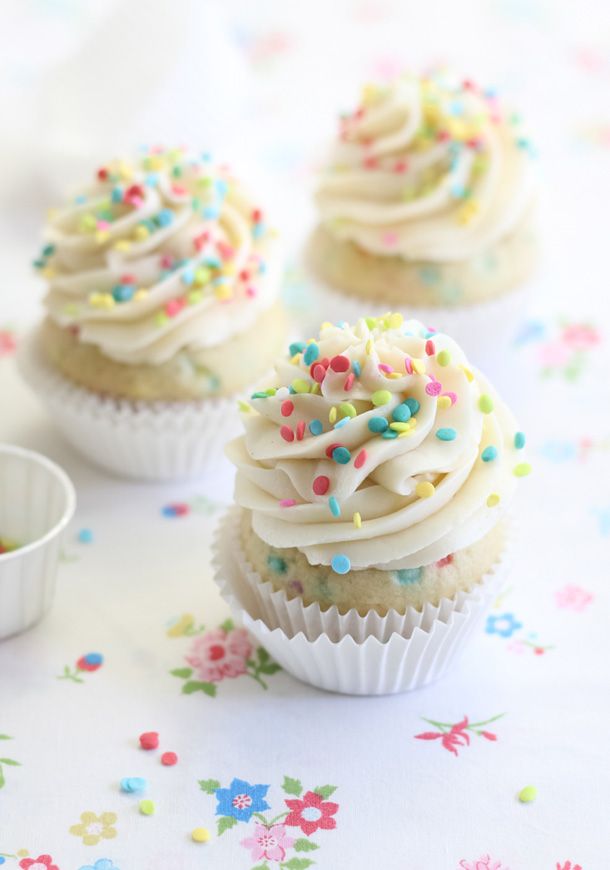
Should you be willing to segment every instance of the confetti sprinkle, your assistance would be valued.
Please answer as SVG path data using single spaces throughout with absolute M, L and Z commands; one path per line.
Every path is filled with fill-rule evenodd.
M 455 429 L 450 427 L 439 428 L 436 432 L 436 436 L 439 440 L 446 441 L 452 441 L 456 439 L 457 433 Z
M 361 514 L 358 512 L 354 512 L 352 520 L 354 525 L 358 530 L 362 527 L 362 523 Z
M 334 461 L 338 463 L 343 465 L 349 463 L 351 459 L 351 452 L 345 447 L 341 446 L 334 449 L 332 453 L 332 457 Z
M 435 492 L 435 487 L 431 482 L 427 481 L 419 481 L 416 486 L 416 494 L 419 498 L 424 499 L 429 498 L 433 496 Z
M 523 788 L 522 788 L 518 795 L 518 798 L 521 803 L 530 803 L 534 801 L 537 797 L 538 794 L 536 786 L 529 785 Z
M 316 436 L 321 434 L 323 431 L 323 425 L 321 421 L 317 419 L 313 419 L 309 424 L 308 428 L 312 435 Z
M 167 751 L 169 752 L 164 752 L 161 756 L 161 764 L 165 766 L 175 766 L 178 762 L 178 757 L 176 753 L 171 751 Z
M 349 557 L 343 554 L 335 554 L 331 560 L 331 566 L 334 572 L 338 574 L 343 575 L 349 572 L 351 568 L 351 563 Z
M 412 416 L 410 407 L 405 403 L 399 405 L 394 409 L 392 413 L 392 417 L 395 422 L 407 422 Z
M 403 402 L 409 407 L 412 417 L 416 415 L 420 409 L 420 404 L 418 400 L 414 398 L 408 398 Z
M 93 534 L 92 530 L 87 528 L 82 528 L 78 533 L 77 538 L 79 542 L 87 544 L 93 542 Z
M 377 390 L 372 394 L 371 399 L 372 404 L 377 407 L 387 404 L 392 400 L 392 394 L 387 390 Z
M 320 475 L 313 479 L 312 488 L 315 494 L 320 496 L 325 495 L 328 490 L 330 486 L 330 480 L 326 475 Z
M 446 350 L 442 350 L 437 354 L 436 359 L 439 365 L 445 367 L 449 365 L 451 361 L 451 357 L 450 353 Z
M 500 497 L 497 493 L 493 493 L 488 496 L 486 503 L 488 507 L 492 508 L 498 505 L 500 501 Z
M 523 449 L 526 442 L 526 438 L 524 432 L 517 432 L 514 437 L 514 445 L 516 449 Z
M 481 454 L 481 459 L 485 462 L 490 462 L 496 459 L 498 455 L 497 447 L 490 445 L 483 450 Z
M 354 461 L 354 466 L 358 469 L 362 467 L 366 461 L 367 457 L 367 453 L 365 449 L 362 449 L 357 455 Z
M 211 835 L 208 829 L 203 827 L 197 827 L 192 831 L 191 836 L 192 840 L 197 843 L 205 843 L 209 841 L 211 837 Z
M 289 417 L 294 411 L 294 405 L 292 401 L 287 400 L 282 403 L 281 408 L 281 413 L 283 417 Z
M 492 399 L 488 394 L 483 394 L 479 397 L 478 406 L 482 413 L 487 414 L 491 413 L 494 408 L 494 404 Z
M 514 475 L 519 478 L 524 477 L 530 474 L 532 470 L 532 466 L 528 463 L 524 462 L 517 465 L 513 470 Z
M 155 804 L 152 800 L 148 799 L 144 799 L 139 802 L 139 810 L 142 815 L 150 816 L 154 814 L 156 810 Z
M 158 748 L 159 744 L 159 734 L 156 732 L 145 732 L 140 735 L 139 740 L 140 745 L 142 749 L 147 750 L 152 750 Z
M 141 793 L 147 789 L 147 780 L 141 777 L 127 777 L 120 780 L 120 790 L 125 793 L 135 793 L 133 794 Z
M 371 432 L 378 433 L 382 433 L 387 430 L 389 425 L 387 420 L 382 417 L 372 417 L 368 422 L 368 427 Z
M 341 515 L 341 511 L 340 506 L 337 500 L 334 496 L 331 496 L 328 503 L 331 514 L 335 517 L 339 517 Z

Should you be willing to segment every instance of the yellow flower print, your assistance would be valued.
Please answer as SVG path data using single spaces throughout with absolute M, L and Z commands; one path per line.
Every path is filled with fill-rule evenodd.
M 191 614 L 183 614 L 180 618 L 173 623 L 167 631 L 167 636 L 174 638 L 184 636 L 190 634 L 195 625 L 195 617 Z
M 110 812 L 105 812 L 98 816 L 92 812 L 88 811 L 82 813 L 80 817 L 81 823 L 70 827 L 69 832 L 74 835 L 82 838 L 84 845 L 97 845 L 101 839 L 114 839 L 117 835 L 117 831 L 113 826 L 117 820 L 117 814 Z

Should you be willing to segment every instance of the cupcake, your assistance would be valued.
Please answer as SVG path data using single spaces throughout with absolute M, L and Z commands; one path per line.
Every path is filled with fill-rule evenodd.
M 320 177 L 315 199 L 321 219 L 309 245 L 308 257 L 315 274 L 341 295 L 325 294 L 327 306 L 331 300 L 342 317 L 364 305 L 378 309 L 401 308 L 425 321 L 429 319 L 464 342 L 477 332 L 478 320 L 472 320 L 479 311 L 486 319 L 495 314 L 494 328 L 501 327 L 508 311 L 519 314 L 517 291 L 532 274 L 536 259 L 533 219 L 535 192 L 532 149 L 516 115 L 503 112 L 494 93 L 439 73 L 428 77 L 402 76 L 389 85 L 366 85 L 357 111 L 341 118 L 339 136 Z
M 246 588 L 241 598 L 263 614 L 264 631 L 283 633 L 284 639 L 272 652 L 281 659 L 299 630 L 314 647 L 324 634 L 339 649 L 344 640 L 388 644 L 396 632 L 408 647 L 417 632 L 428 632 L 427 660 L 436 657 L 435 621 L 444 640 L 448 621 L 459 616 L 457 628 L 465 638 L 484 606 L 501 573 L 507 536 L 506 514 L 518 480 L 531 470 L 520 454 L 525 442 L 510 412 L 483 375 L 470 366 L 459 345 L 444 333 L 432 333 L 420 323 L 395 314 L 357 320 L 356 326 L 324 324 L 317 339 L 291 345 L 288 356 L 276 363 L 274 377 L 252 395 L 249 412 L 242 414 L 246 433 L 227 446 L 227 454 L 237 468 L 235 496 L 238 507 L 221 533 L 221 569 L 231 597 L 240 600 L 236 588 Z M 418 654 L 413 667 L 422 665 Z
M 227 436 L 236 396 L 268 370 L 284 339 L 285 323 L 278 297 L 278 259 L 275 233 L 268 227 L 265 215 L 226 166 L 180 149 L 143 151 L 134 162 L 115 160 L 98 169 L 89 185 L 66 206 L 51 213 L 45 233 L 46 242 L 35 264 L 47 282 L 46 318 L 32 340 L 26 373 L 51 407 L 52 414 L 74 444 L 104 466 L 121 473 L 156 478 L 187 476 L 200 470 L 203 460 L 213 458 L 219 427 Z

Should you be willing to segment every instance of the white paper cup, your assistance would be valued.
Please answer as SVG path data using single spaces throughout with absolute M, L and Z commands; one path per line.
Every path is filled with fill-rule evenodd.
M 94 464 L 121 476 L 149 481 L 174 481 L 192 478 L 214 468 L 223 457 L 224 444 L 239 432 L 239 417 L 235 398 L 208 399 L 197 402 L 137 402 L 100 396 L 74 384 L 52 369 L 41 356 L 35 333 L 22 342 L 18 362 L 21 374 L 43 403 L 55 423 L 72 446 Z
M 398 693 L 418 688 L 443 676 L 462 650 L 468 639 L 484 617 L 505 576 L 507 560 L 504 554 L 493 568 L 470 593 L 460 592 L 452 599 L 442 599 L 438 606 L 427 605 L 421 612 L 410 608 L 404 616 L 392 610 L 384 618 L 373 612 L 364 617 L 353 611 L 341 615 L 335 606 L 322 611 L 316 603 L 305 607 L 300 597 L 288 600 L 283 590 L 274 591 L 271 584 L 262 580 L 245 558 L 239 539 L 240 509 L 232 508 L 219 525 L 213 546 L 216 583 L 235 615 L 284 669 L 299 679 L 323 689 L 349 694 L 377 695 Z
M 38 453 L 10 445 L 0 443 L 0 537 L 10 539 L 18 544 L 19 548 L 0 555 L 0 639 L 21 632 L 38 622 L 49 609 L 53 599 L 62 535 L 75 510 L 76 498 L 73 485 L 63 470 L 53 462 Z

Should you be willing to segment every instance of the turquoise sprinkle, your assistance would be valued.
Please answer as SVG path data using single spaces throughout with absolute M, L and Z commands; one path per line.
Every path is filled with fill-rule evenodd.
M 526 440 L 525 434 L 522 432 L 517 432 L 514 437 L 514 445 L 516 449 L 521 449 L 525 446 Z
M 169 209 L 162 209 L 155 217 L 154 219 L 158 226 L 165 227 L 169 226 L 172 224 L 174 216 L 172 211 Z
M 450 427 L 440 428 L 436 431 L 436 436 L 439 440 L 446 441 L 452 441 L 456 439 L 457 434 L 456 430 Z
M 492 461 L 496 459 L 498 454 L 497 448 L 493 446 L 489 446 L 482 451 L 481 457 L 484 462 L 488 462 Z
M 320 435 L 323 431 L 323 425 L 321 421 L 317 419 L 313 419 L 309 424 L 308 428 L 311 434 L 315 436 Z
M 330 496 L 328 504 L 332 515 L 335 517 L 339 517 L 341 515 L 341 511 L 340 506 L 335 496 Z
M 298 341 L 299 342 L 294 342 L 289 345 L 289 352 L 290 356 L 294 356 L 299 353 L 300 353 L 305 349 L 306 345 L 304 342 Z
M 115 187 L 111 192 L 111 201 L 115 203 L 121 203 L 123 199 L 123 190 L 119 187 Z
M 145 177 L 145 182 L 146 186 L 151 187 L 156 187 L 159 181 L 159 177 L 157 173 L 148 173 Z
M 287 571 L 287 565 L 284 559 L 278 556 L 274 555 L 269 555 L 267 559 L 267 563 L 271 570 L 277 573 L 282 574 Z
M 401 569 L 396 571 L 396 581 L 401 585 L 407 585 L 415 583 L 421 580 L 423 572 L 423 567 L 417 567 L 419 568 Z
M 334 428 L 335 429 L 339 429 L 346 425 L 350 422 L 351 418 L 348 416 L 346 416 L 335 423 Z
M 306 349 L 303 355 L 303 362 L 307 365 L 311 365 L 314 361 L 318 359 L 319 355 L 319 348 L 316 343 L 312 343 L 307 345 Z
M 359 362 L 357 361 L 353 361 L 352 366 L 353 373 L 354 373 L 356 377 L 360 377 L 361 371 L 361 366 Z
M 383 417 L 372 417 L 368 423 L 368 427 L 371 432 L 378 433 L 382 433 L 387 430 L 389 425 L 387 420 Z
M 345 574 L 349 572 L 351 568 L 351 564 L 350 560 L 347 555 L 341 554 L 337 554 L 332 557 L 331 566 L 334 572 L 340 574 Z
M 206 219 L 214 220 L 218 218 L 220 214 L 220 209 L 216 206 L 206 206 L 202 211 L 202 216 Z
M 417 414 L 420 409 L 420 405 L 419 401 L 413 398 L 407 398 L 403 403 L 408 406 L 411 412 L 411 415 L 414 416 Z
M 87 198 L 85 195 L 81 194 L 82 195 L 77 195 L 74 200 L 75 204 L 83 204 L 87 202 Z
M 256 239 L 261 238 L 265 231 L 264 223 L 257 223 L 252 226 L 251 233 L 253 238 Z
M 394 409 L 392 413 L 392 417 L 395 422 L 407 422 L 411 418 L 412 414 L 410 409 L 407 404 L 401 404 Z
M 334 449 L 332 455 L 333 460 L 339 464 L 348 464 L 351 458 L 351 454 L 349 450 L 345 447 L 341 446 Z
M 214 183 L 215 189 L 218 196 L 222 197 L 226 196 L 228 189 L 228 185 L 225 179 L 216 179 Z
M 121 303 L 127 302 L 131 300 L 135 291 L 133 285 L 123 284 L 118 284 L 112 290 L 112 295 L 115 301 Z
M 194 270 L 190 267 L 183 271 L 180 277 L 182 283 L 189 286 L 194 282 Z
M 393 439 L 397 438 L 399 434 L 397 431 L 388 429 L 382 433 L 382 438 L 390 440 Z

